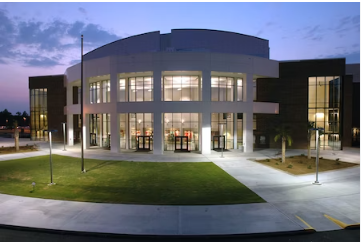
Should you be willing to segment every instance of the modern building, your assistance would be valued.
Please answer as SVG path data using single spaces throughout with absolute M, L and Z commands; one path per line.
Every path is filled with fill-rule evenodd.
M 84 144 L 86 148 L 99 147 L 108 147 L 114 152 L 125 150 L 152 150 L 155 155 L 168 151 L 197 151 L 208 155 L 212 149 L 241 149 L 245 152 L 252 152 L 254 147 L 277 147 L 273 142 L 271 125 L 283 123 L 292 125 L 296 132 L 294 139 L 296 148 L 307 148 L 307 121 L 314 119 L 318 125 L 326 128 L 326 133 L 323 138 L 323 148 L 328 149 L 332 142 L 332 149 L 340 149 L 351 144 L 352 114 L 349 110 L 347 97 L 352 85 L 352 77 L 345 74 L 345 59 L 317 60 L 282 62 L 269 59 L 269 45 L 268 40 L 236 33 L 212 30 L 190 29 L 176 29 L 167 34 L 152 32 L 119 40 L 94 50 L 84 55 L 83 70 L 83 94 L 80 89 L 81 83 L 81 64 L 77 64 L 67 69 L 64 76 L 55 76 L 63 86 L 58 92 L 66 94 L 66 103 L 59 99 L 56 104 L 58 117 L 56 122 L 59 127 L 66 119 L 68 144 L 72 145 L 80 140 L 80 95 L 84 100 Z M 36 103 L 31 99 L 31 108 L 33 139 L 38 139 L 47 135 L 37 131 L 46 127 L 40 125 L 41 115 L 34 107 Z M 42 88 L 48 88 L 48 104 L 54 99 L 49 87 L 54 77 L 29 77 L 30 94 L 35 96 L 37 87 L 33 86 L 37 80 L 49 80 L 49 84 L 43 84 Z M 51 128 L 50 107 L 48 106 L 48 128 Z M 322 83 L 323 91 L 315 85 Z M 321 112 L 325 116 L 321 120 Z

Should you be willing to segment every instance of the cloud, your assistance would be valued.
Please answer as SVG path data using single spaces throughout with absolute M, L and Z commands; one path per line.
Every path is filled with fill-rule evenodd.
M 71 66 L 77 64 L 81 62 L 81 60 L 77 59 L 75 60 L 73 60 L 69 62 L 70 67 Z
M 61 65 L 63 64 L 55 60 L 50 58 L 42 57 L 43 58 L 33 59 L 32 59 L 25 61 L 25 66 L 30 67 L 52 67 L 57 65 Z
M 319 58 L 346 58 L 346 62 L 347 64 L 354 63 L 360 63 L 360 50 L 352 52 L 347 52 L 347 51 L 331 55 L 321 55 L 317 57 Z
M 87 12 L 84 8 L 80 7 L 78 9 L 79 12 L 85 15 L 87 15 Z
M 70 56 L 74 56 L 74 49 L 78 49 L 80 45 L 80 35 L 84 34 L 84 43 L 87 49 L 91 50 L 110 42 L 120 39 L 121 37 L 104 29 L 99 25 L 78 21 L 70 23 L 64 20 L 58 19 L 46 22 L 33 19 L 25 21 L 18 17 L 9 18 L 6 10 L 0 9 L 0 63 L 8 63 L 9 59 L 26 66 L 31 66 L 48 67 L 68 63 L 71 58 Z M 86 14 L 85 8 L 78 8 L 79 11 Z M 65 54 L 69 54 L 61 57 L 68 60 L 61 60 L 59 54 Z

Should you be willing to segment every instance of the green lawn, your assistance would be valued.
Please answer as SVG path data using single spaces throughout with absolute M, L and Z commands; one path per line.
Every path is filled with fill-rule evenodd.
M 211 162 L 187 163 L 169 163 L 113 161 L 85 159 L 85 166 L 87 173 L 81 173 L 81 159 L 57 155 L 53 155 L 53 180 L 56 184 L 49 187 L 50 179 L 49 156 L 43 156 L 5 161 L 0 161 L 0 193 L 24 196 L 54 199 L 82 201 L 97 202 L 147 204 L 191 205 L 202 204 L 228 204 L 265 202 L 263 199 Z M 35 192 L 32 192 L 32 181 L 36 182 Z

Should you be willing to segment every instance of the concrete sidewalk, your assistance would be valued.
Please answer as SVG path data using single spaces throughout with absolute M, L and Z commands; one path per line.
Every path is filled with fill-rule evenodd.
M 338 225 L 326 218 L 324 214 L 329 215 L 348 224 L 360 223 L 360 166 L 346 169 L 319 173 L 319 179 L 322 185 L 313 185 L 314 175 L 295 176 L 249 160 L 256 158 L 276 157 L 278 150 L 267 149 L 256 151 L 252 153 L 241 153 L 234 151 L 224 153 L 225 158 L 220 158 L 220 153 L 214 152 L 210 155 L 204 155 L 193 153 L 154 155 L 139 153 L 113 153 L 102 150 L 85 150 L 85 157 L 110 160 L 189 162 L 211 161 L 265 199 L 267 203 L 207 206 L 151 206 L 123 204 L 88 203 L 83 202 L 61 201 L 22 197 L 0 194 L 0 224 L 24 226 L 51 229 L 124 234 L 153 235 L 206 235 L 241 234 L 293 231 L 301 231 L 309 227 L 299 219 L 296 215 L 318 231 L 341 229 Z M 321 151 L 321 157 L 333 159 L 340 158 L 341 161 L 348 161 L 359 165 L 360 161 L 359 150 L 347 149 L 343 151 Z M 2 156 L 0 160 L 6 160 L 48 154 L 48 148 L 41 151 L 35 152 Z M 64 155 L 79 157 L 80 153 L 79 148 L 73 147 L 64 152 L 60 146 L 55 148 L 52 153 Z M 306 150 L 287 150 L 287 155 L 298 155 L 302 153 L 306 154 Z

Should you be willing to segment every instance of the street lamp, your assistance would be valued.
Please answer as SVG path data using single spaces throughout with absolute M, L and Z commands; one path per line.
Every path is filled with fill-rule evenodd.
M 65 136 L 66 138 L 65 133 L 65 129 L 66 123 L 64 122 L 62 123 L 63 127 L 62 126 L 63 130 L 63 134 L 64 142 L 64 147 L 63 151 L 66 151 L 65 144 Z
M 318 178 L 318 173 L 319 157 L 319 131 L 323 131 L 325 129 L 320 127 L 319 127 L 317 128 L 313 128 L 310 130 L 315 130 L 316 132 L 316 179 L 314 183 L 313 184 L 317 185 L 321 185 L 321 183 L 319 183 Z
M 50 157 L 50 173 L 51 183 L 48 185 L 55 185 L 55 183 L 53 181 L 52 163 L 52 132 L 57 132 L 57 130 L 43 130 L 46 132 L 47 131 L 49 134 L 49 141 Z
M 220 134 L 221 136 L 219 138 L 219 144 L 221 144 L 221 141 L 224 141 L 222 140 L 220 140 L 223 135 L 223 127 L 225 123 L 226 125 L 226 122 L 221 122 L 219 123 L 220 127 Z M 221 158 L 224 158 L 223 153 L 224 145 L 225 147 L 224 143 L 223 143 L 221 149 Z

